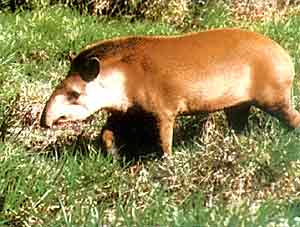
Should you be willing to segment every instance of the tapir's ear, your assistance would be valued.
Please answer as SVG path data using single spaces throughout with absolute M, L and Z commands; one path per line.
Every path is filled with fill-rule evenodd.
M 96 57 L 90 57 L 83 63 L 83 67 L 81 67 L 80 74 L 81 77 L 84 81 L 89 82 L 93 80 L 99 75 L 100 71 L 100 60 Z

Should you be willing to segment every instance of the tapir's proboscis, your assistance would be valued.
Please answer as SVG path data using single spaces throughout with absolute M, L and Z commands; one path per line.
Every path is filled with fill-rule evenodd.
M 55 90 L 47 102 L 41 117 L 41 126 L 50 127 L 55 124 L 67 121 L 82 120 L 99 110 L 107 110 L 113 113 L 125 113 L 130 110 L 141 111 L 153 114 L 156 120 L 161 147 L 165 155 L 171 155 L 173 130 L 175 118 L 181 114 L 194 114 L 198 112 L 212 112 L 224 109 L 230 125 L 235 129 L 242 129 L 247 122 L 250 107 L 255 106 L 271 114 L 284 122 L 291 128 L 296 128 L 300 126 L 300 114 L 292 106 L 291 95 L 294 73 L 294 67 L 290 56 L 281 46 L 272 40 L 258 33 L 237 29 L 218 29 L 178 36 L 133 36 L 98 42 L 83 49 L 71 62 L 71 67 L 67 76 Z M 112 147 L 114 136 L 113 130 L 106 129 L 102 134 L 102 139 L 108 148 Z

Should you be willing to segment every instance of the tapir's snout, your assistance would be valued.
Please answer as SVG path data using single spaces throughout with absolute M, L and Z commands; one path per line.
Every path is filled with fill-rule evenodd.
M 50 128 L 54 125 L 55 121 L 56 121 L 54 116 L 51 116 L 54 114 L 49 113 L 49 103 L 47 103 L 43 110 L 43 111 L 40 118 L 40 126 L 44 128 Z
M 73 92 L 67 90 L 63 88 L 59 88 L 52 94 L 50 98 L 47 102 L 44 108 L 40 118 L 40 126 L 44 128 L 50 128 L 56 125 L 60 125 L 69 122 L 79 120 L 84 120 L 90 115 L 98 109 L 93 107 L 95 106 L 92 102 L 89 107 L 89 103 L 85 101 L 85 98 L 80 96 L 77 92 L 73 91 Z
M 66 114 L 66 110 L 68 110 L 68 105 L 66 105 L 63 96 L 59 96 L 59 98 L 58 99 L 56 94 L 53 94 L 47 102 L 42 112 L 40 119 L 40 126 L 44 128 L 50 128 L 54 125 L 60 122 L 62 122 L 67 120 Z
M 53 125 L 52 124 L 48 119 L 46 115 L 46 107 L 45 107 L 42 113 L 40 120 L 40 126 L 44 128 L 49 128 Z
M 65 115 L 62 113 L 58 115 L 48 110 L 47 111 L 47 106 L 46 106 L 42 113 L 40 120 L 40 126 L 44 128 L 50 128 L 56 125 L 58 125 L 62 124 L 66 122 L 77 120 L 82 120 L 87 117 L 86 116 L 85 114 L 83 117 L 75 115 L 74 116 L 70 115 L 70 116 Z

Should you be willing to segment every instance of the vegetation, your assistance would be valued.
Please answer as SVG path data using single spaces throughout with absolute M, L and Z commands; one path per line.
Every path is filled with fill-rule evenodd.
M 96 114 L 85 122 L 74 124 L 71 128 L 48 130 L 41 129 L 38 125 L 38 116 L 53 88 L 67 73 L 69 65 L 67 58 L 70 51 L 78 52 L 82 47 L 94 41 L 118 36 L 144 34 L 152 35 L 161 34 L 169 35 L 182 33 L 187 30 L 201 30 L 219 27 L 241 27 L 260 32 L 274 39 L 289 51 L 295 62 L 296 73 L 293 99 L 297 107 L 299 102 L 300 46 L 300 16 L 292 11 L 286 12 L 286 16 L 276 17 L 266 21 L 247 21 L 237 17 L 225 6 L 212 6 L 188 21 L 190 26 L 182 28 L 167 23 L 124 19 L 114 20 L 107 18 L 89 16 L 58 5 L 54 5 L 47 8 L 24 11 L 14 14 L 7 12 L 0 13 L 0 183 L 0 225 L 9 226 L 206 226 L 300 226 L 300 134 L 296 131 L 290 131 L 278 121 L 257 109 L 253 109 L 249 121 L 249 129 L 240 135 L 235 135 L 228 127 L 222 112 L 215 113 L 208 116 L 180 117 L 175 132 L 174 157 L 166 161 L 149 155 L 133 162 L 123 161 L 115 161 L 101 154 L 97 144 L 99 132 L 107 116 L 103 113 Z

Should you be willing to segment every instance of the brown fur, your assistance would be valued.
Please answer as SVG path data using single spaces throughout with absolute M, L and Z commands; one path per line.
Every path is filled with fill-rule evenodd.
M 250 106 L 256 106 L 274 115 L 285 122 L 289 126 L 296 129 L 300 124 L 300 113 L 293 109 L 291 102 L 291 91 L 294 72 L 292 61 L 288 54 L 276 43 L 268 38 L 256 33 L 237 29 L 220 29 L 180 36 L 170 37 L 129 37 L 101 42 L 91 45 L 81 52 L 72 62 L 71 71 L 76 72 L 78 66 L 86 59 L 92 57 L 98 57 L 101 63 L 101 73 L 102 77 L 109 76 L 113 67 L 124 73 L 126 78 L 126 93 L 130 104 L 133 109 L 141 108 L 142 110 L 153 114 L 157 120 L 162 148 L 165 154 L 171 154 L 173 128 L 174 120 L 178 114 L 189 114 L 197 112 L 210 112 L 224 109 L 233 128 L 236 117 L 246 123 Z M 113 138 L 111 133 L 104 133 L 104 141 L 107 135 L 109 146 Z M 128 108 L 113 110 L 126 112 Z

